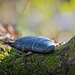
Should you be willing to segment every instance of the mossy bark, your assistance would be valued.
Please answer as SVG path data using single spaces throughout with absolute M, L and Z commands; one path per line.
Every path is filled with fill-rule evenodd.
M 28 55 L 24 52 L 21 52 L 21 53 L 17 51 L 17 50 L 13 48 L 9 51 L 7 56 L 4 57 L 4 59 L 1 59 L 0 66 L 0 74 L 2 75 L 6 74 L 7 75 L 28 75 L 26 74 L 33 75 L 75 75 L 75 35 L 70 41 L 63 45 L 57 48 L 55 51 L 48 54 L 44 54 L 34 53 L 32 55 Z

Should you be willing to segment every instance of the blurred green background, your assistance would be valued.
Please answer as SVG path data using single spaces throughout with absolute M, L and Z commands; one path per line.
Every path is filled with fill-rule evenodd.
M 45 36 L 50 38 L 53 39 L 53 38 L 57 40 L 55 41 L 62 42 L 60 41 L 65 41 L 65 42 L 69 40 L 72 36 L 73 37 L 74 34 L 75 36 L 75 0 L 0 0 L 0 22 L 4 24 L 12 24 L 16 26 L 19 31 L 19 34 L 20 32 L 21 36 L 34 35 L 36 35 Z

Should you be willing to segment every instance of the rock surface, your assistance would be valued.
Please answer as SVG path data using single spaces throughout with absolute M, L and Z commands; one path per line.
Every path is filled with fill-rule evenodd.
M 55 47 L 53 42 L 48 38 L 41 36 L 25 36 L 27 37 L 23 37 L 16 40 L 14 44 L 15 47 L 20 50 L 25 49 L 29 51 L 35 52 L 46 53 L 50 53 L 48 52 L 54 51 Z

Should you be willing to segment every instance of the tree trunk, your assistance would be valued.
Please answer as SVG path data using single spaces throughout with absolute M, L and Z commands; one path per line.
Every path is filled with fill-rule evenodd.
M 2 70 L 4 71 L 0 73 L 4 74 L 2 73 L 4 72 L 8 74 L 6 75 L 28 75 L 26 74 L 33 75 L 75 75 L 75 35 L 70 41 L 63 45 L 59 47 L 53 52 L 48 54 L 44 54 L 34 53 L 31 55 L 26 55 L 26 54 L 25 52 L 19 53 L 16 51 L 14 50 L 16 49 L 11 49 L 11 51 L 10 51 L 8 56 L 4 58 L 0 64 L 1 68 L 0 66 L 0 70 Z

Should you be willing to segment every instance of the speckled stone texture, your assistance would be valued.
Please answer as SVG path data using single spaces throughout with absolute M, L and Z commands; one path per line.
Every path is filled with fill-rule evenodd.
M 53 42 L 48 38 L 41 36 L 25 36 L 27 37 L 23 37 L 16 40 L 14 44 L 15 47 L 20 50 L 25 49 L 29 51 L 43 53 L 48 53 L 52 51 L 54 51 L 55 47 Z

